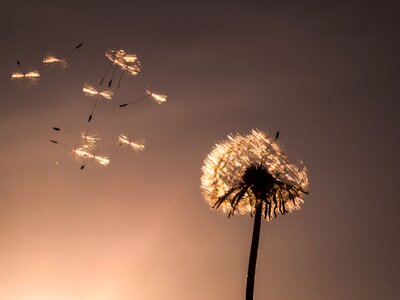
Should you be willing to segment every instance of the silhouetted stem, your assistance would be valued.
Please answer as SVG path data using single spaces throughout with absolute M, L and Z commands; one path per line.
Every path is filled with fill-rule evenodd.
M 259 241 L 260 231 L 262 212 L 262 205 L 258 205 L 254 217 L 254 223 L 251 247 L 249 260 L 247 277 L 246 292 L 246 300 L 253 300 L 254 289 L 255 275 L 257 258 Z

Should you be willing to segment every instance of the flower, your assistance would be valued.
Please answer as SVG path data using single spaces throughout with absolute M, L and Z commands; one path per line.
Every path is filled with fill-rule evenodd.
M 284 214 L 300 209 L 300 205 L 308 191 L 309 184 L 306 167 L 300 162 L 294 163 L 290 161 L 274 138 L 258 130 L 252 130 L 250 134 L 243 136 L 239 134 L 228 136 L 228 140 L 218 143 L 207 157 L 202 168 L 201 187 L 205 198 L 212 208 L 220 208 L 230 216 L 237 213 L 242 214 L 250 213 L 253 217 L 259 207 L 265 219 L 270 220 L 276 217 L 278 213 Z

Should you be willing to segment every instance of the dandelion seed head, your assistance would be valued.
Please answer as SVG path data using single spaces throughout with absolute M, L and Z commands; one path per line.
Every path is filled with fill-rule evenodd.
M 206 200 L 212 208 L 219 208 L 230 215 L 247 213 L 254 214 L 257 207 L 261 205 L 264 217 L 268 220 L 272 219 L 278 213 L 285 214 L 294 210 L 300 209 L 300 204 L 304 202 L 304 197 L 308 192 L 309 185 L 306 167 L 300 162 L 290 162 L 275 139 L 257 130 L 253 130 L 250 134 L 243 136 L 239 134 L 228 136 L 227 140 L 217 144 L 205 160 L 202 168 L 201 187 Z

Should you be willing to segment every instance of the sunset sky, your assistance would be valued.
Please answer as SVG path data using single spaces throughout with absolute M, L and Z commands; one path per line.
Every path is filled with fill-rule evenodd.
M 0 87 L 0 300 L 244 300 L 246 275 L 253 220 L 249 215 L 230 217 L 209 208 L 200 191 L 201 165 L 214 145 L 231 133 L 248 134 L 253 127 L 271 134 L 280 131 L 279 141 L 292 159 L 302 160 L 309 170 L 310 190 L 301 211 L 262 223 L 255 287 L 255 300 L 277 300 L 398 299 L 400 252 L 400 201 L 397 191 L 400 163 L 400 23 L 398 2 L 338 1 L 264 1 L 122 1 L 10 1 L 0 9 Z M 137 77 L 125 76 L 110 102 L 100 100 L 91 123 L 86 122 L 94 101 L 82 93 L 84 82 L 97 85 L 109 65 L 103 53 L 110 49 L 122 49 L 137 54 L 142 64 L 142 71 Z M 107 155 L 111 161 L 107 168 L 91 162 L 83 171 L 66 148 L 50 143 L 51 138 L 76 147 L 79 139 L 65 133 L 52 131 L 53 125 L 78 133 L 88 129 L 101 137 L 97 153 Z M 39 70 L 42 78 L 37 86 L 28 88 L 10 79 L 12 71 L 17 70 L 17 59 L 25 70 Z M 60 55 L 82 42 L 83 46 L 68 56 L 68 69 L 46 68 L 41 61 L 46 54 Z M 148 85 L 154 90 L 168 95 L 168 102 L 161 104 L 148 100 L 121 109 L 118 105 L 140 98 Z M 137 154 L 116 144 L 120 133 L 146 142 L 146 150 Z

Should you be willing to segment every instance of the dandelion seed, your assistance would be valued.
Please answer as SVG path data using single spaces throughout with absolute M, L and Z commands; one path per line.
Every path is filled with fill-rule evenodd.
M 101 156 L 92 154 L 90 151 L 90 149 L 85 148 L 87 147 L 82 147 L 77 149 L 76 150 L 75 148 L 74 153 L 80 157 L 81 157 L 88 161 L 84 164 L 83 164 L 81 168 L 82 168 L 92 161 L 95 161 L 104 166 L 106 166 L 108 165 L 110 161 L 109 160 L 106 156 Z
M 254 129 L 249 135 L 245 136 L 238 135 L 228 136 L 228 140 L 217 144 L 207 157 L 202 168 L 201 187 L 206 200 L 212 208 L 221 209 L 230 216 L 234 214 L 249 214 L 254 217 L 254 225 L 247 280 L 246 295 L 247 300 L 253 299 L 255 270 L 261 221 L 262 216 L 268 221 L 276 217 L 278 213 L 283 215 L 298 209 L 308 191 L 309 184 L 306 167 L 299 163 L 290 162 L 274 138 Z M 278 132 L 275 137 L 278 138 Z
M 158 94 L 153 92 L 148 89 L 145 89 L 145 95 L 142 97 L 131 102 L 125 103 L 126 104 L 121 104 L 120 107 L 125 107 L 125 106 L 137 103 L 141 101 L 149 98 L 155 101 L 160 104 L 166 102 L 167 100 L 167 95 Z
M 122 134 L 120 134 L 117 142 L 119 146 L 129 145 L 135 152 L 143 151 L 145 148 L 145 142 L 144 140 L 136 141 L 132 141 L 128 139 L 128 137 Z
M 50 55 L 43 58 L 43 62 L 46 66 L 47 65 L 58 63 L 63 69 L 67 68 L 68 65 L 65 58 L 59 58 Z
M 91 85 L 87 83 L 85 83 L 83 88 L 83 92 L 87 95 L 89 96 L 96 97 L 96 99 L 90 115 L 88 119 L 88 122 L 90 122 L 92 118 L 94 111 L 97 105 L 98 101 L 100 97 L 104 98 L 108 100 L 111 100 L 113 95 L 113 91 L 109 90 L 98 91 L 97 89 L 96 89 Z
M 90 96 L 94 96 L 96 97 L 101 96 L 106 99 L 111 100 L 113 95 L 113 91 L 109 90 L 106 90 L 100 91 L 95 88 L 91 85 L 87 83 L 85 83 L 83 88 L 83 92 L 87 95 Z
M 90 133 L 87 131 L 83 131 L 78 134 L 68 130 L 60 128 L 61 127 L 52 127 L 53 130 L 56 131 L 64 132 L 71 135 L 81 138 L 84 145 L 87 145 L 89 149 L 94 149 L 96 145 L 96 143 L 102 139 L 97 136 L 97 134 L 91 133 Z
M 118 87 L 119 89 L 123 74 L 127 73 L 133 76 L 137 75 L 141 71 L 141 67 L 140 63 L 136 54 L 129 54 L 124 50 L 107 50 L 105 55 L 111 62 L 104 75 L 100 82 L 101 86 L 102 84 L 113 66 L 114 66 L 112 74 L 109 82 L 108 87 L 111 87 L 113 79 L 118 67 L 122 70 L 118 83 Z
M 74 148 L 62 143 L 55 140 L 50 139 L 51 143 L 58 144 L 68 149 L 70 152 L 75 158 L 77 160 L 81 163 L 81 165 L 80 169 L 82 169 L 91 162 L 94 161 L 100 164 L 101 165 L 106 166 L 108 165 L 110 161 L 109 161 L 108 157 L 93 154 L 93 149 L 89 148 L 88 145 L 84 145 L 78 148 Z
M 84 43 L 80 43 L 80 44 L 66 52 L 65 54 L 60 57 L 59 58 L 51 55 L 47 56 L 43 58 L 43 63 L 46 65 L 51 65 L 58 64 L 64 69 L 69 66 L 68 65 L 66 61 L 66 59 L 71 53 L 80 48 L 83 44 Z
M 146 92 L 149 96 L 149 97 L 155 101 L 160 104 L 165 102 L 167 101 L 167 97 L 166 95 L 158 94 L 155 93 L 150 91 L 150 90 L 147 89 L 145 90 Z
M 19 71 L 13 71 L 11 77 L 12 80 L 21 80 L 25 79 L 29 87 L 30 86 L 34 85 L 38 84 L 38 83 L 40 79 L 40 75 L 39 71 L 30 71 L 25 73 L 22 68 L 20 61 L 17 60 L 18 70 Z

